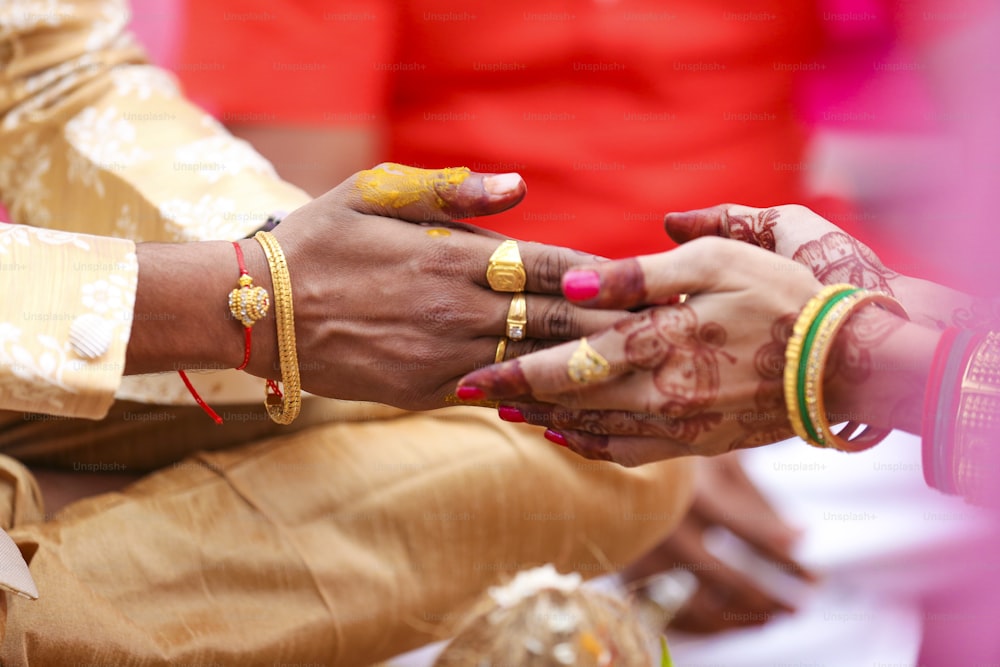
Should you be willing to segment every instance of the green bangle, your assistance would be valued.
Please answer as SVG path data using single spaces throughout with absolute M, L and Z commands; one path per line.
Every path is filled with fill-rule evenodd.
M 806 387 L 807 381 L 808 361 L 817 334 L 821 327 L 823 321 L 836 304 L 856 293 L 863 291 L 859 288 L 851 288 L 834 294 L 822 307 L 812 322 L 803 342 L 802 350 L 797 371 L 796 393 L 797 397 L 797 406 L 804 426 L 812 441 L 823 447 L 828 447 L 827 443 L 816 427 L 809 413 Z M 811 400 L 817 400 L 814 395 Z

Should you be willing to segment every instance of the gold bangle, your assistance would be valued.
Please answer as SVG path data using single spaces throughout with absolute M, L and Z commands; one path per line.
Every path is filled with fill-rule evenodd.
M 836 336 L 852 315 L 868 305 L 877 305 L 902 318 L 909 319 L 905 310 L 899 302 L 886 294 L 864 290 L 859 290 L 841 298 L 825 313 L 820 315 L 813 328 L 815 335 L 805 360 L 805 390 L 807 397 L 811 397 L 807 404 L 808 416 L 817 434 L 819 446 L 850 452 L 870 448 L 885 438 L 892 430 L 868 426 L 853 439 L 845 439 L 839 435 L 850 437 L 859 422 L 848 420 L 849 426 L 837 434 L 832 432 L 826 410 L 823 387 L 825 370 Z
M 283 394 L 272 393 L 271 383 L 265 383 L 265 407 L 270 417 L 274 422 L 285 425 L 291 424 L 299 414 L 301 403 L 301 389 L 296 347 L 292 290 L 286 259 L 276 238 L 270 232 L 260 231 L 254 237 L 261 246 L 267 259 L 271 275 L 273 292 L 277 339 Z
M 805 416 L 800 407 L 798 392 L 804 340 L 822 308 L 834 297 L 843 292 L 855 289 L 851 284 L 835 284 L 824 288 L 808 301 L 801 311 L 794 325 L 792 334 L 786 346 L 783 385 L 788 419 L 796 435 L 814 446 L 820 446 L 807 430 L 804 422 Z

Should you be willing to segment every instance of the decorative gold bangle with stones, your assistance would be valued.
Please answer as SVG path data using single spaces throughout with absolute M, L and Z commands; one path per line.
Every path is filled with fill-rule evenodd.
M 292 287 L 286 259 L 277 240 L 271 233 L 262 231 L 254 236 L 262 248 L 267 259 L 271 275 L 281 378 L 284 393 L 278 393 L 272 381 L 265 384 L 265 406 L 269 416 L 274 422 L 285 425 L 292 423 L 298 415 L 301 407 L 301 389 L 296 347 Z

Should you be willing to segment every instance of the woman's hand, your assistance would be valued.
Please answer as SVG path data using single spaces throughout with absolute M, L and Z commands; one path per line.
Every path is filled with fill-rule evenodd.
M 412 409 L 441 407 L 463 373 L 493 362 L 502 336 L 513 294 L 491 291 L 486 278 L 488 262 L 502 237 L 453 222 L 457 218 L 496 213 L 517 204 L 525 194 L 524 182 L 515 174 L 489 176 L 462 169 L 422 170 L 396 165 L 383 165 L 359 174 L 307 205 L 288 215 L 274 231 L 287 259 L 292 285 L 298 354 L 303 389 L 323 396 L 381 402 Z M 182 293 L 205 308 L 200 317 L 169 319 L 151 317 L 158 327 L 148 336 L 134 334 L 129 350 L 132 373 L 164 370 L 164 351 L 175 350 L 169 368 L 236 367 L 243 357 L 243 327 L 226 312 L 226 298 L 239 276 L 233 247 L 229 243 L 211 242 L 202 244 L 139 245 L 140 282 L 136 305 L 137 323 L 145 313 L 160 313 Z M 560 297 L 560 276 L 573 266 L 596 259 L 567 249 L 521 242 L 520 251 L 526 273 L 527 339 L 507 345 L 507 359 L 605 328 L 621 314 L 583 310 Z M 248 372 L 261 377 L 280 379 L 272 302 L 271 313 L 253 326 L 253 347 Z M 251 276 L 273 296 L 268 265 L 257 241 L 240 241 Z M 141 353 L 161 346 L 172 340 L 160 353 L 159 367 Z M 192 339 L 211 345 L 205 355 L 189 354 Z M 143 300 L 160 285 L 171 292 L 157 301 Z M 185 289 L 177 283 L 199 273 L 197 286 Z
M 769 250 L 807 266 L 823 284 L 846 282 L 894 296 L 904 305 L 915 323 L 939 329 L 951 326 L 966 328 L 1000 327 L 1000 302 L 971 296 L 928 281 L 904 275 L 885 265 L 869 247 L 807 208 L 795 204 L 762 209 L 732 204 L 724 204 L 705 209 L 669 214 L 665 217 L 665 229 L 678 244 L 706 236 L 718 236 L 742 241 Z
M 588 340 L 594 352 L 606 361 L 606 368 L 578 341 L 474 372 L 460 381 L 459 397 L 502 399 L 501 417 L 548 427 L 547 437 L 587 457 L 634 465 L 689 454 L 709 455 L 775 442 L 792 436 L 782 389 L 786 345 L 800 310 L 823 286 L 805 266 L 748 245 L 720 238 L 701 238 L 662 254 L 599 264 L 571 271 L 563 279 L 564 294 L 584 306 L 602 308 L 632 308 L 660 303 L 627 317 Z M 908 358 L 909 352 L 933 350 L 936 334 L 875 308 L 865 308 L 850 318 L 835 341 L 825 386 L 828 408 L 839 416 L 879 426 L 892 425 L 903 401 L 921 393 L 928 360 Z M 690 294 L 684 303 L 669 305 L 680 294 Z M 589 381 L 579 382 L 588 369 L 595 372 Z

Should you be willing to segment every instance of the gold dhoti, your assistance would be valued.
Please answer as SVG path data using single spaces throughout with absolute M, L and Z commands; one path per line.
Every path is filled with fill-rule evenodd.
M 216 428 L 197 408 L 150 406 L 119 402 L 104 422 L 38 419 L 19 413 L 6 413 L 0 446 L 25 461 L 61 466 L 85 475 L 94 470 L 135 472 L 156 464 L 162 467 L 122 491 L 81 500 L 46 518 L 29 474 L 16 460 L 3 456 L 8 530 L 29 562 L 41 598 L 34 602 L 8 595 L 1 658 L 4 665 L 240 665 L 296 663 L 366 665 L 438 638 L 483 588 L 537 563 L 554 562 L 558 568 L 595 575 L 620 567 L 655 544 L 683 513 L 689 488 L 685 462 L 671 462 L 628 470 L 609 463 L 585 460 L 543 441 L 539 429 L 500 422 L 491 410 L 458 407 L 431 413 L 401 413 L 377 419 L 326 422 L 317 401 L 297 431 L 278 436 L 269 421 L 252 419 Z M 260 441 L 213 451 L 188 452 L 226 443 L 229 428 Z M 264 414 L 260 407 L 230 409 L 231 414 Z

